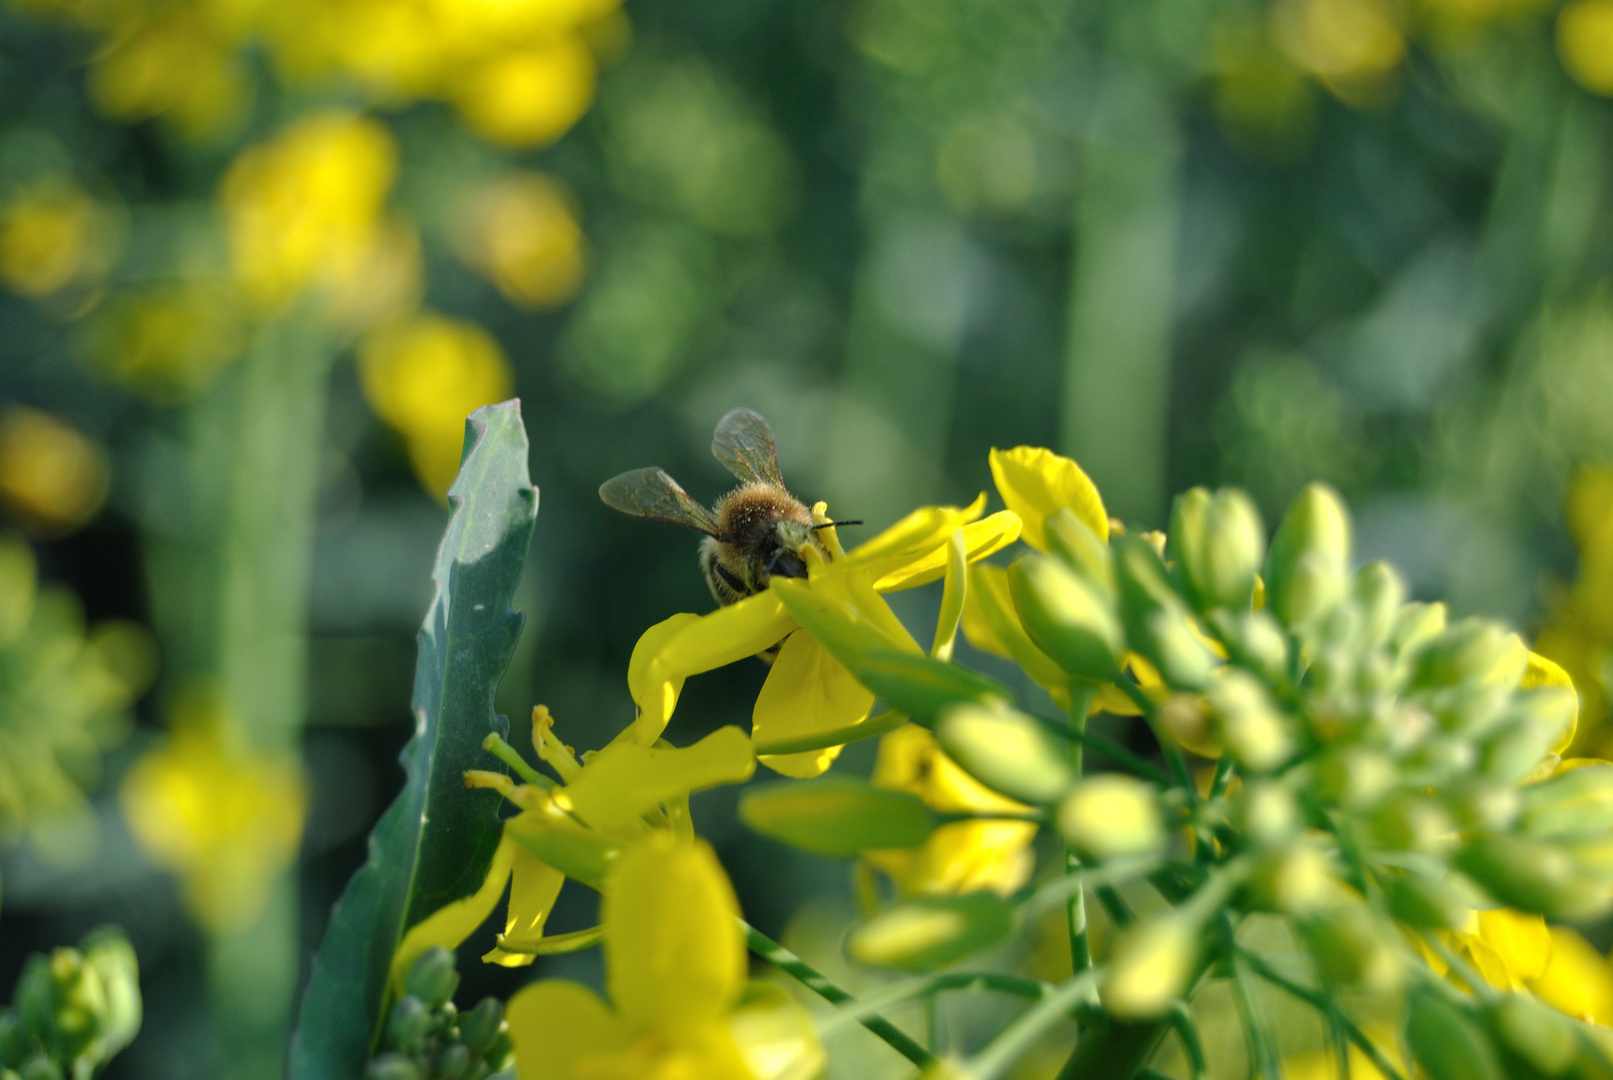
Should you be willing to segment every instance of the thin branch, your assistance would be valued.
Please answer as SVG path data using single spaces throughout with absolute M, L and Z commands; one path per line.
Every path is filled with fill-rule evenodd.
M 1321 1012 L 1338 1025 L 1352 1044 L 1356 1045 L 1388 1080 L 1404 1080 L 1404 1076 L 1385 1055 L 1335 1003 L 1333 999 L 1322 991 L 1304 986 L 1280 972 L 1261 956 L 1241 946 L 1233 945 L 1238 954 L 1259 977 Z
M 1019 1059 L 1026 1050 L 1040 1038 L 1048 1027 L 1061 1020 L 1068 1020 L 1070 1010 L 1082 1001 L 1094 998 L 1102 968 L 1093 968 L 1083 972 L 1059 986 L 1056 991 L 1027 1010 L 994 1037 L 964 1068 L 964 1074 L 976 1080 L 994 1080 Z

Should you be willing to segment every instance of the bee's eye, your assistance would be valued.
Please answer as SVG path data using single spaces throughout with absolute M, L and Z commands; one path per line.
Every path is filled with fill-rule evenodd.
M 769 577 L 807 578 L 807 567 L 801 557 L 792 550 L 785 548 L 779 548 L 767 559 L 766 568 Z

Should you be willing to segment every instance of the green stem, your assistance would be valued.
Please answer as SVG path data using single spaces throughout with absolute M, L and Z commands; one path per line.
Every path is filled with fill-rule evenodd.
M 766 936 L 744 921 L 740 920 L 749 947 L 757 956 L 788 974 L 832 1004 L 841 1005 L 855 1004 L 855 999 L 851 993 L 813 968 L 791 951 Z M 924 1068 L 934 1063 L 936 1058 L 921 1045 L 881 1016 L 870 1016 L 859 1019 L 862 1026 L 881 1039 L 915 1065 Z
M 1064 983 L 1053 993 L 1023 1013 L 997 1035 L 966 1066 L 964 1073 L 975 1080 L 992 1080 L 1006 1071 L 1052 1024 L 1069 1019 L 1069 1012 L 1081 1002 L 1094 999 L 1101 969 L 1090 968 Z
M 1181 751 L 1172 740 L 1160 734 L 1157 728 L 1157 706 L 1131 678 L 1123 676 L 1116 680 L 1116 684 L 1137 705 L 1156 740 L 1166 760 L 1172 780 L 1184 789 L 1191 801 L 1199 801 L 1198 791 Z
M 1221 797 L 1225 794 L 1234 771 L 1234 762 L 1228 753 L 1221 758 L 1217 765 L 1208 798 L 1212 801 Z
M 1231 960 L 1233 992 L 1238 1014 L 1243 1028 L 1245 1043 L 1250 1060 L 1251 1075 L 1262 1080 L 1278 1080 L 1279 1069 L 1268 1033 L 1258 1012 L 1240 956 L 1235 953 Z
M 1486 980 L 1458 953 L 1436 935 L 1429 933 L 1423 933 L 1422 938 L 1429 946 L 1468 987 L 1471 993 L 1481 1001 L 1490 1003 L 1498 999 L 1498 995 Z
M 1084 730 L 1075 730 L 1071 726 L 1038 716 L 1036 718 L 1048 733 L 1065 740 L 1076 742 L 1143 777 L 1162 785 L 1169 785 L 1172 781 L 1170 775 L 1151 762 L 1107 737 Z
M 604 929 L 601 925 L 578 931 L 546 936 L 536 939 L 523 939 L 499 935 L 496 944 L 507 952 L 535 955 L 553 955 L 574 952 L 593 946 L 603 940 Z
M 1119 928 L 1129 927 L 1136 922 L 1136 916 L 1113 885 L 1095 886 L 1094 891 L 1101 905 L 1112 922 Z
M 1184 1003 L 1178 1002 L 1173 1008 L 1170 1014 L 1170 1020 L 1189 1064 L 1191 1080 L 1204 1080 L 1208 1075 L 1207 1060 L 1199 1032 L 1188 1008 Z M 1340 1073 L 1341 1077 L 1346 1077 L 1348 1073 Z
M 1058 1075 L 1057 1080 L 1130 1080 L 1138 1075 L 1170 1028 L 1169 1020 L 1142 1022 L 1112 1021 L 1106 1026 L 1086 1031 Z
M 819 1024 L 820 1033 L 826 1034 L 847 1023 L 858 1022 L 895 1005 L 917 998 L 928 998 L 945 991 L 986 990 L 1039 1001 L 1051 995 L 1057 989 L 1051 984 L 1038 980 L 998 973 L 947 973 L 921 977 L 893 984 L 871 994 L 857 999 L 838 1009 Z
M 1085 902 L 1085 890 L 1077 887 L 1066 899 L 1066 917 L 1068 938 L 1073 972 L 1078 974 L 1093 967 Z M 1078 784 L 1083 772 L 1083 745 L 1079 737 L 1085 733 L 1088 710 L 1097 689 L 1090 683 L 1078 682 L 1072 685 L 1068 719 L 1069 729 L 1073 736 L 1066 749 L 1067 761 Z M 1064 849 L 1066 875 L 1078 875 L 1082 868 L 1080 857 L 1066 841 Z
M 1384 1054 L 1337 1005 L 1333 998 L 1321 991 L 1307 987 L 1283 974 L 1257 953 L 1235 945 L 1238 954 L 1256 975 L 1294 997 L 1308 1004 L 1330 1018 L 1343 1032 L 1350 1042 L 1358 1047 L 1388 1080 L 1404 1080 L 1402 1074 Z
M 528 783 L 548 791 L 554 791 L 558 786 L 555 781 L 539 773 L 511 746 L 496 732 L 492 732 L 483 740 L 482 747 L 507 765 L 520 777 Z
M 847 744 L 883 735 L 903 725 L 908 719 L 906 714 L 890 709 L 860 723 L 846 726 L 829 731 L 754 746 L 757 756 L 781 755 L 814 751 Z

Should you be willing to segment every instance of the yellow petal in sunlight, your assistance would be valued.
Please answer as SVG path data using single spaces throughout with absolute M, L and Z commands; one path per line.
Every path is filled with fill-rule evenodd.
M 545 923 L 554 906 L 565 880 L 564 874 L 542 862 L 522 846 L 517 844 L 513 846 L 510 893 L 504 935 L 514 943 L 526 944 L 542 937 Z M 484 961 L 508 967 L 525 966 L 535 959 L 535 955 L 496 947 L 482 957 Z
M 517 1061 L 517 1073 L 523 1077 L 551 1077 L 566 1080 L 575 1075 L 573 1068 L 579 1059 L 597 1053 L 601 1048 L 622 1046 L 631 1039 L 629 1029 L 592 990 L 575 983 L 553 980 L 528 984 L 510 999 L 506 1012 Z
M 756 701 L 753 713 L 753 737 L 762 744 L 797 738 L 856 724 L 867 718 L 875 696 L 863 686 L 808 633 L 796 632 L 787 637 Z M 807 778 L 821 775 L 839 754 L 840 746 L 794 754 L 764 756 L 760 762 L 777 772 L 790 777 Z
M 1560 686 L 1573 690 L 1574 686 L 1571 677 L 1559 664 L 1531 650 L 1528 654 L 1527 666 L 1519 685 L 1519 689 L 1528 689 L 1549 686 Z M 1579 714 L 1579 701 L 1577 691 L 1573 718 L 1565 732 L 1551 749 L 1552 753 L 1563 754 L 1572 742 L 1577 731 Z
M 616 740 L 591 757 L 576 778 L 555 796 L 557 804 L 573 811 L 592 827 L 608 833 L 632 836 L 642 815 L 663 803 L 694 791 L 749 779 L 755 768 L 750 739 L 736 727 L 724 727 L 686 748 L 644 746 L 629 740 Z
M 1551 954 L 1549 963 L 1539 977 L 1530 982 L 1530 987 L 1542 1000 L 1565 1013 L 1604 1026 L 1613 1025 L 1613 966 L 1575 931 L 1565 927 L 1550 927 Z
M 510 875 L 516 845 L 506 836 L 498 845 L 483 882 L 475 893 L 446 905 L 409 929 L 394 954 L 389 971 L 389 980 L 394 993 L 401 993 L 406 974 L 416 959 L 431 947 L 441 945 L 450 949 L 455 948 L 487 919 L 503 894 Z
M 1020 537 L 1023 522 L 1011 511 L 1001 511 L 963 526 L 967 562 L 974 563 L 1006 547 Z M 881 577 L 875 584 L 876 590 L 883 593 L 904 590 L 938 580 L 945 574 L 948 550 L 942 545 L 926 556 Z
M 1057 509 L 1068 506 L 1100 539 L 1107 540 L 1109 533 L 1108 516 L 1097 488 L 1075 462 L 1043 448 L 1021 446 L 1007 451 L 991 450 L 989 460 L 996 487 L 1008 509 L 1014 511 L 1023 521 L 1021 539 L 1039 551 L 1047 551 L 1045 520 Z
M 698 839 L 691 845 L 652 841 L 626 850 L 610 875 L 602 910 L 608 992 L 620 1015 L 632 1024 L 674 1038 L 718 1021 L 738 1002 L 746 978 L 745 944 L 738 923 L 739 907 L 727 878 L 709 845 Z
M 1540 977 L 1550 964 L 1553 948 L 1552 939 L 1544 918 L 1504 908 L 1478 912 L 1479 936 L 1496 951 L 1513 979 L 1526 981 Z
M 896 576 L 908 566 L 940 550 L 955 529 L 969 525 L 979 519 L 984 510 L 985 498 L 983 493 L 969 506 L 964 508 L 950 507 L 924 507 L 911 513 L 873 538 L 849 551 L 845 558 L 833 560 L 815 569 L 813 576 L 842 574 L 854 571 L 867 572 L 876 582 L 889 575 Z M 936 567 L 944 573 L 945 558 L 944 552 Z

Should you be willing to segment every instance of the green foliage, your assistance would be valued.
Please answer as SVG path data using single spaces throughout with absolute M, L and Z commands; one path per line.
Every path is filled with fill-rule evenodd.
M 365 1080 L 484 1080 L 497 1074 L 500 1080 L 513 1079 L 513 1052 L 502 1005 L 494 998 L 485 998 L 469 1011 L 460 1014 L 451 999 L 459 981 L 452 953 L 439 946 L 426 950 L 412 965 L 406 977 L 405 993 L 392 1007 L 382 1039 L 382 1051 L 365 1069 Z
M 493 696 L 518 637 L 522 618 L 509 607 L 522 570 L 537 509 L 537 496 L 526 471 L 528 444 L 516 401 L 477 410 L 467 424 L 467 450 L 451 495 L 455 508 L 432 571 L 437 591 L 420 634 L 414 698 L 416 734 L 401 755 L 409 778 L 371 835 L 369 860 L 351 881 L 335 909 L 314 962 L 291 1047 L 290 1075 L 296 1080 L 357 1077 L 379 1038 L 390 964 L 405 931 L 444 905 L 474 892 L 485 874 L 498 838 L 497 795 L 465 788 L 462 773 L 488 764 L 481 744 L 491 730 L 507 734 L 507 721 L 493 713 Z
M 135 1038 L 143 1021 L 137 959 L 122 931 L 109 925 L 90 932 L 76 948 L 58 947 L 49 956 L 37 954 L 30 956 L 19 979 L 10 1008 L 0 1011 L 0 1079 L 18 1080 L 89 1080 Z

